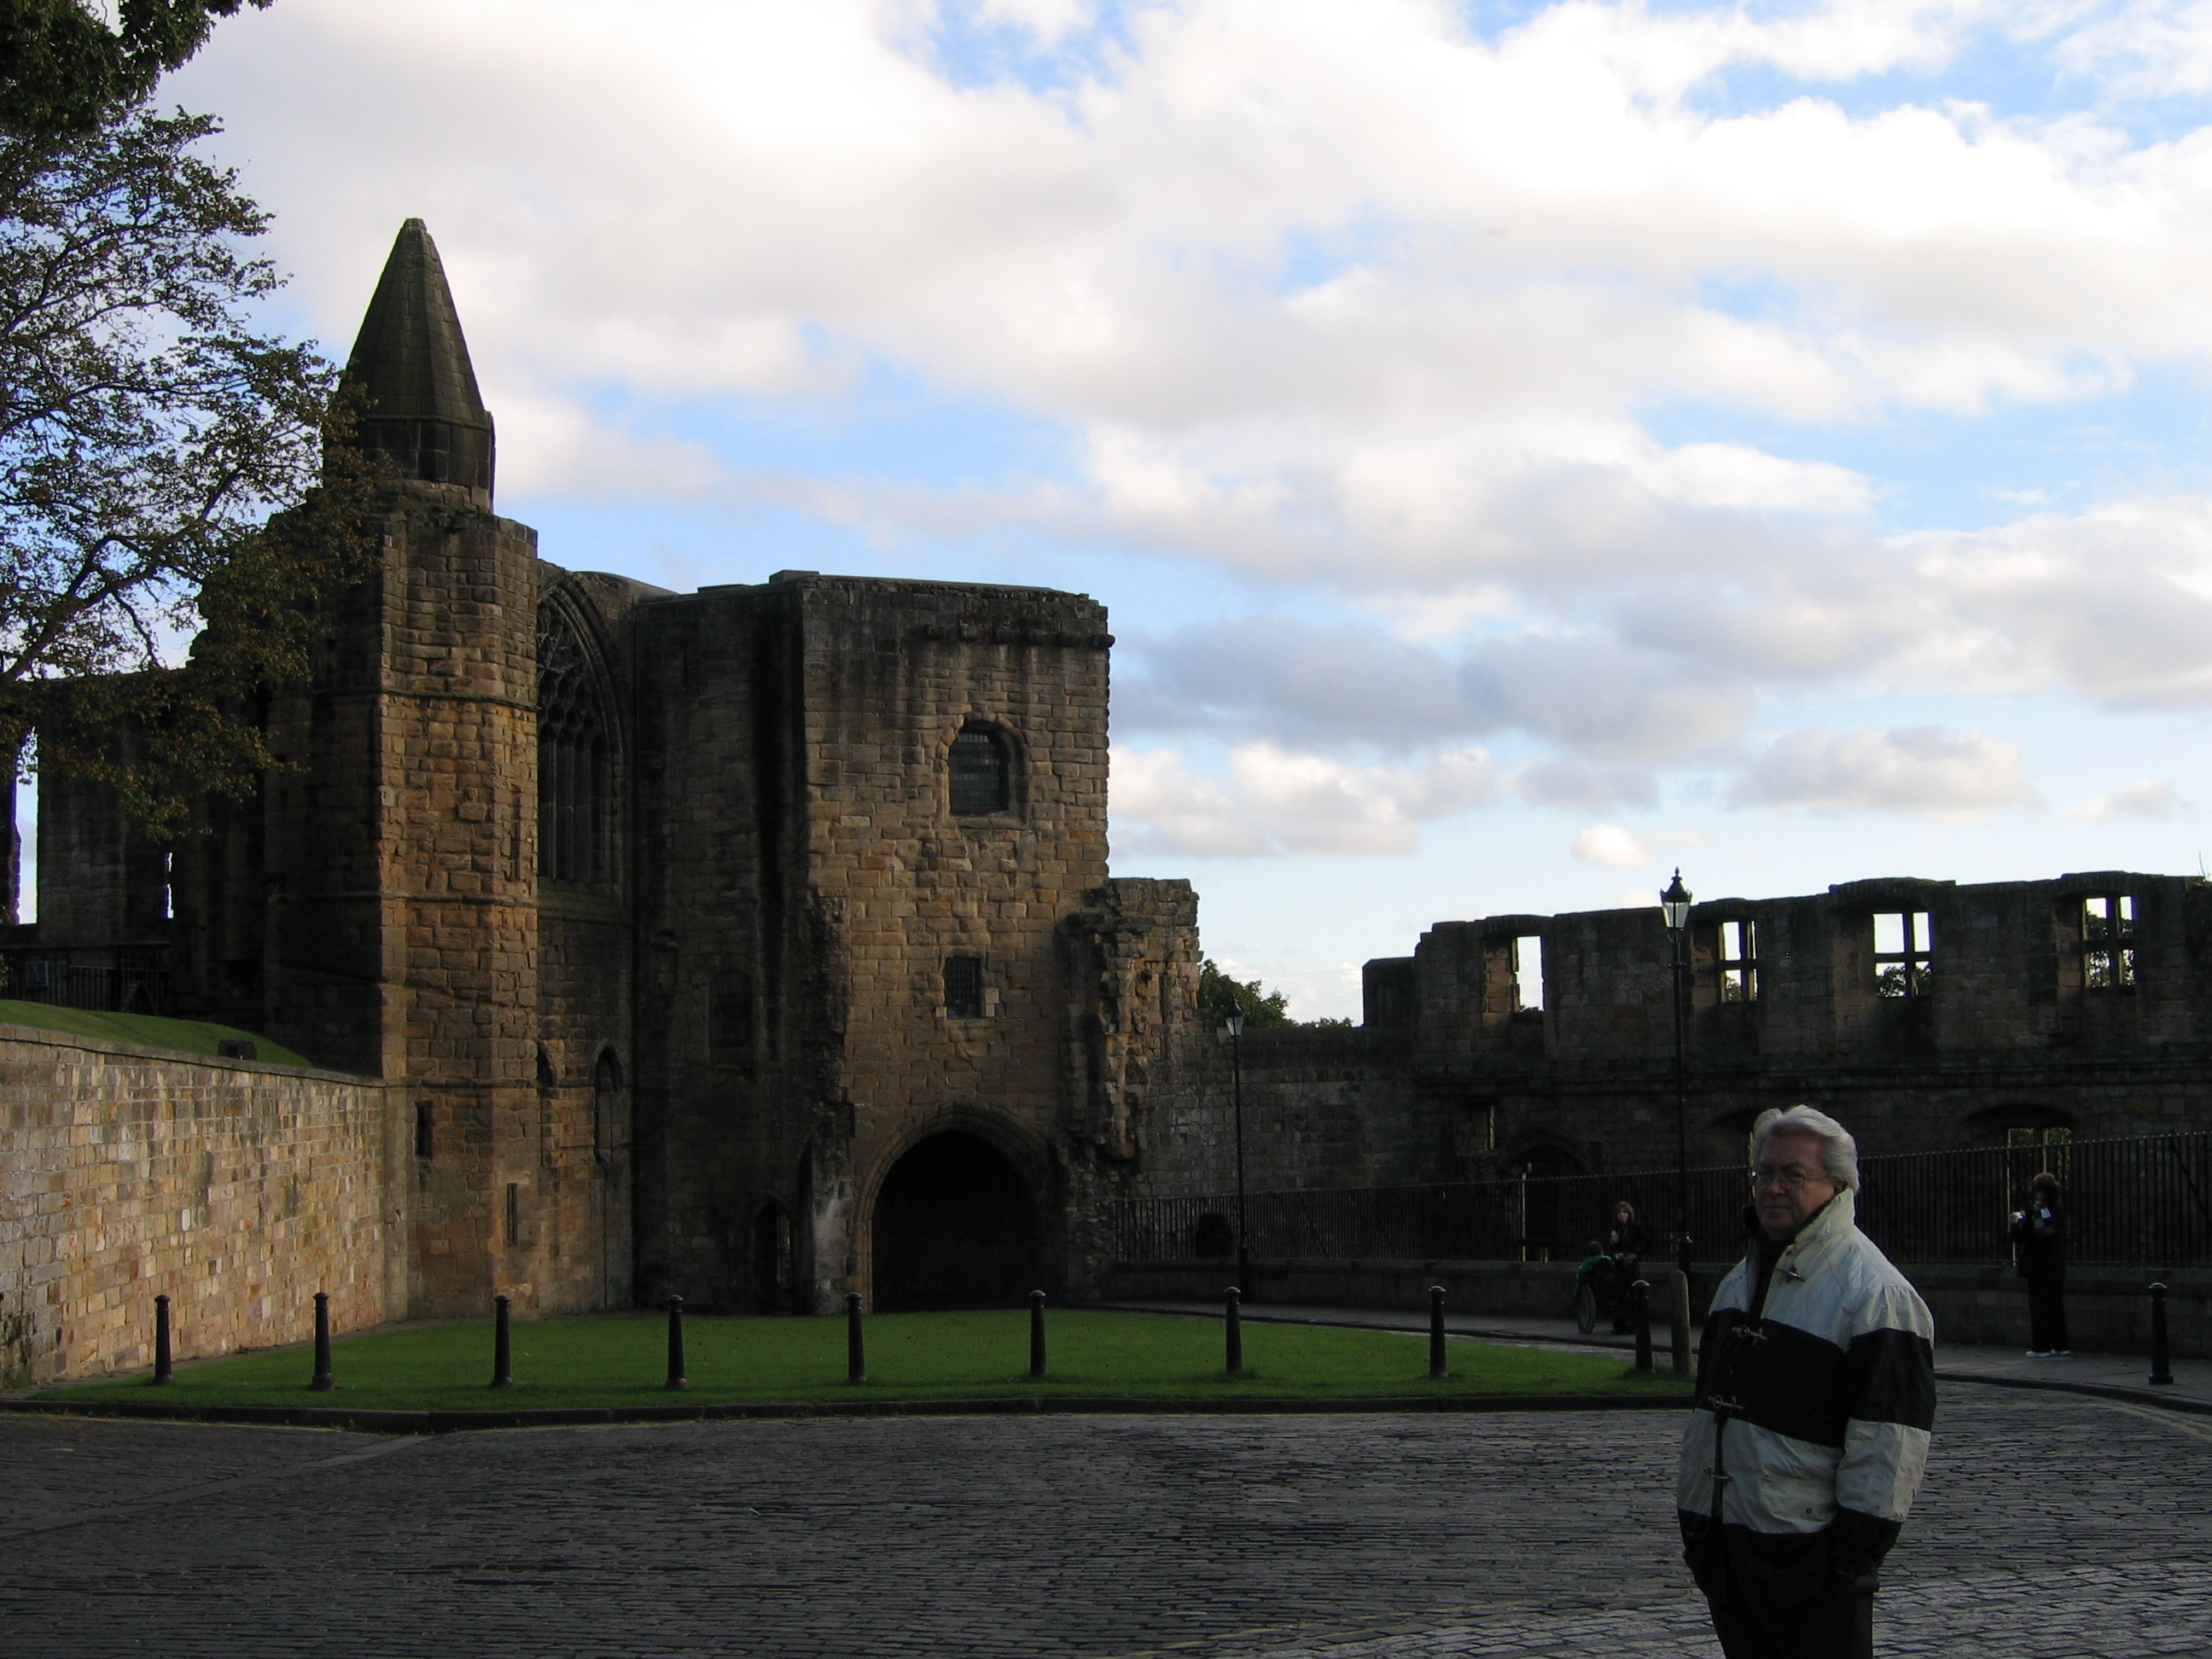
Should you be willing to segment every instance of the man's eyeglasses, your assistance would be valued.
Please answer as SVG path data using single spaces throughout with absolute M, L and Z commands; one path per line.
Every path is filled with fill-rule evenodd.
M 1826 1179 L 1824 1172 L 1806 1170 L 1794 1165 L 1778 1167 L 1761 1164 L 1754 1167 L 1750 1176 L 1752 1188 L 1759 1189 L 1778 1183 L 1787 1190 L 1796 1191 L 1810 1182 Z

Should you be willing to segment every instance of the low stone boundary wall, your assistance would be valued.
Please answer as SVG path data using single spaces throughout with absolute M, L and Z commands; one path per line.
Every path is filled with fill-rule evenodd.
M 1255 1296 L 1261 1302 L 1423 1310 L 1430 1285 L 1443 1285 L 1454 1315 L 1498 1315 L 1571 1319 L 1576 1267 L 1571 1263 L 1255 1258 Z M 2078 1352 L 2148 1353 L 2149 1324 L 2148 1285 L 2155 1280 L 2167 1284 L 2171 1352 L 2178 1357 L 2212 1358 L 2212 1271 L 2192 1269 L 2163 1275 L 2135 1267 L 2075 1266 L 2069 1271 L 2067 1303 L 2070 1338 Z M 1942 1342 L 2025 1348 L 2027 1324 L 2026 1287 L 2008 1266 L 1925 1263 L 1903 1269 L 1930 1304 Z M 1236 1279 L 1231 1261 L 1176 1260 L 1116 1262 L 1106 1277 L 1103 1292 L 1110 1298 L 1214 1298 Z M 1727 1269 L 1701 1265 L 1692 1273 L 1692 1310 L 1700 1318 Z
M 174 1355 L 181 1360 L 300 1340 L 312 1331 L 312 1295 L 329 1291 L 335 1328 L 347 1331 L 386 1322 L 404 1294 L 386 1198 L 403 1154 L 396 1086 L 339 1073 L 205 1056 L 0 1025 L 0 1384 L 12 1387 L 150 1364 L 155 1294 L 171 1296 Z

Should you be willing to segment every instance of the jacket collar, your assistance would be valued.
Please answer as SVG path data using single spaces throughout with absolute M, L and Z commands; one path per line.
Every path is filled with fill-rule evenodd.
M 1780 1253 L 1776 1269 L 1791 1279 L 1806 1276 L 1814 1263 L 1838 1243 L 1856 1231 L 1855 1191 L 1844 1188 L 1815 1214 Z

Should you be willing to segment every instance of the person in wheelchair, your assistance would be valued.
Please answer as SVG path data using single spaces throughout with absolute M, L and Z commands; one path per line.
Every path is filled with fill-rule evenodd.
M 1641 1258 L 1650 1244 L 1650 1234 L 1636 1222 L 1634 1206 L 1624 1200 L 1615 1205 L 1612 1222 L 1601 1244 L 1613 1262 L 1612 1275 L 1615 1293 L 1612 1307 L 1614 1334 L 1626 1334 L 1631 1328 L 1632 1312 L 1627 1290 L 1641 1274 Z
M 1613 1259 L 1600 1240 L 1593 1239 L 1586 1243 L 1586 1254 L 1578 1265 L 1576 1283 L 1577 1325 L 1585 1335 L 1595 1328 L 1599 1318 L 1613 1310 L 1617 1291 Z

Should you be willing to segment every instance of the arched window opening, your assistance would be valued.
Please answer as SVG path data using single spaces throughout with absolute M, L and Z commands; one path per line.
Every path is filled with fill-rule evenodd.
M 755 976 L 742 969 L 732 969 L 716 975 L 710 984 L 708 1012 L 708 1044 L 712 1063 L 718 1066 L 732 1067 L 749 1076 L 755 1070 L 757 1056 L 757 1000 Z
M 546 1044 L 542 1042 L 536 1044 L 537 1086 L 543 1091 L 551 1091 L 558 1086 L 557 1073 L 550 1049 Z
M 779 1203 L 769 1201 L 761 1205 L 755 1217 L 752 1261 L 756 1312 L 765 1313 L 791 1312 L 793 1280 L 793 1234 L 790 1216 Z
M 583 883 L 606 882 L 611 875 L 611 725 L 605 695 L 583 640 L 574 623 L 555 605 L 541 611 L 539 629 L 539 872 L 546 879 Z
M 593 1143 L 595 1154 L 603 1168 L 614 1165 L 629 1139 L 622 1108 L 623 1076 L 621 1066 L 612 1048 L 602 1050 L 593 1072 Z
M 957 816 L 981 816 L 1006 812 L 1011 806 L 1010 763 L 1004 735 L 988 726 L 970 726 L 957 736 L 951 747 L 950 763 L 951 809 Z

